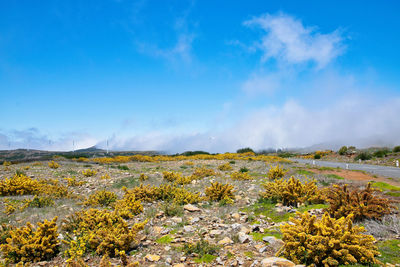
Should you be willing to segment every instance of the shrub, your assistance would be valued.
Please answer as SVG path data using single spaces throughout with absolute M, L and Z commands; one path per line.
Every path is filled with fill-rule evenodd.
M 148 180 L 149 177 L 143 173 L 141 173 L 139 177 L 139 180 L 142 181 Z
M 248 172 L 242 172 L 238 171 L 240 172 L 232 172 L 231 175 L 231 179 L 236 180 L 251 180 L 252 178 L 249 174 Z
M 192 175 L 192 179 L 201 179 L 207 177 L 216 175 L 215 171 L 211 169 L 208 169 L 203 167 L 201 168 L 196 168 Z
M 125 220 L 115 212 L 111 212 L 104 210 L 91 209 L 83 211 L 77 212 L 71 215 L 64 221 L 63 228 L 66 232 L 66 243 L 70 248 L 64 253 L 72 259 L 79 258 L 83 255 L 89 252 L 94 252 L 100 255 L 105 255 L 107 254 L 112 257 L 119 255 L 119 253 L 129 251 L 135 246 L 137 242 L 136 237 L 139 230 L 143 229 L 147 221 L 135 224 L 131 227 L 129 227 Z
M 54 200 L 52 198 L 48 197 L 40 197 L 36 195 L 33 199 L 28 201 L 28 205 L 31 207 L 35 207 L 40 208 L 48 206 L 50 206 L 54 205 Z
M 206 188 L 205 190 L 205 194 L 208 198 L 209 200 L 218 201 L 224 201 L 227 203 L 233 203 L 234 198 L 234 188 L 232 185 L 228 184 L 220 184 L 219 182 L 215 182 L 211 184 L 211 186 Z
M 191 183 L 192 179 L 193 181 L 193 176 L 182 176 L 181 173 L 172 172 L 168 172 L 167 171 L 163 172 L 163 178 L 170 182 L 175 182 L 173 183 L 182 185 Z
M 86 169 L 87 170 L 83 170 L 82 173 L 85 177 L 89 177 L 93 176 L 97 174 L 97 171 L 96 170 Z
M 321 154 L 314 154 L 314 159 L 321 159 Z
M 398 153 L 396 152 L 400 152 L 400 146 L 396 146 L 393 148 L 393 152 Z
M 80 186 L 86 183 L 85 181 L 77 181 L 76 177 L 75 176 L 71 178 L 65 178 L 63 179 L 67 181 L 67 185 L 70 187 Z
M 135 194 L 125 188 L 123 188 L 124 192 L 125 192 L 123 198 L 120 200 L 116 201 L 114 209 L 120 216 L 126 219 L 131 218 L 135 215 L 139 214 L 139 213 L 143 212 L 143 206 L 142 206 L 140 201 L 136 199 Z
M 100 179 L 105 180 L 106 179 L 110 179 L 111 178 L 109 174 L 105 174 L 101 176 Z
M 207 241 L 203 239 L 202 239 L 194 243 L 186 243 L 182 248 L 183 251 L 185 255 L 197 254 L 199 258 L 203 257 L 205 255 L 213 255 L 217 253 L 219 248 L 218 246 L 215 246 L 211 244 Z
M 37 230 L 28 222 L 24 227 L 9 230 L 9 236 L 6 240 L 6 243 L 1 246 L 1 250 L 7 261 L 15 263 L 20 262 L 36 262 L 50 259 L 58 253 L 59 245 L 56 221 L 58 217 L 56 217 L 51 221 L 46 220 L 42 223 L 38 223 Z
M 389 152 L 389 150 L 387 149 L 380 149 L 382 150 L 375 151 L 373 154 L 374 158 L 375 157 L 381 158 L 386 157 Z
M 243 172 L 242 173 L 250 171 L 249 170 L 249 169 L 245 167 L 241 167 L 243 168 L 240 168 L 239 172 Z
M 99 190 L 89 196 L 88 198 L 83 204 L 87 206 L 108 206 L 113 203 L 117 200 L 117 195 L 113 192 L 108 191 L 104 190 Z
M 346 154 L 348 150 L 347 146 L 343 146 L 339 149 L 338 154 L 341 155 L 345 155 Z
M 141 184 L 141 185 L 130 190 L 135 196 L 137 200 L 148 202 L 154 201 L 158 200 L 171 201 L 177 204 L 184 204 L 195 203 L 201 201 L 200 193 L 192 193 L 188 191 L 184 188 L 178 187 L 176 185 L 166 184 L 161 185 L 158 187 L 146 185 Z
M 60 166 L 57 162 L 53 161 L 50 161 L 48 164 L 49 167 L 55 169 L 59 168 Z
M 247 152 L 255 153 L 254 150 L 249 147 L 245 147 L 247 148 L 242 148 L 237 150 L 236 153 L 240 154 L 243 153 L 249 153 Z
M 41 183 L 37 180 L 35 180 L 25 175 L 19 175 L 15 174 L 11 179 L 5 178 L 6 179 L 0 181 L 0 196 L 23 195 L 31 194 L 34 193 L 38 193 L 41 187 Z
M 265 190 L 262 194 L 263 199 L 269 199 L 273 202 L 279 202 L 284 204 L 282 205 L 291 205 L 297 207 L 299 203 L 318 203 L 322 202 L 321 196 L 316 184 L 315 180 L 308 180 L 303 183 L 298 179 L 292 177 L 288 180 L 284 180 L 283 178 L 275 180 L 274 181 L 265 183 L 263 186 Z
M 269 179 L 274 180 L 280 178 L 281 178 L 288 172 L 281 168 L 279 165 L 279 164 L 274 167 L 271 166 L 269 170 L 267 175 Z
M 129 170 L 129 167 L 125 165 L 118 165 L 117 168 L 121 170 Z
M 363 234 L 365 231 L 363 227 L 352 225 L 351 215 L 338 219 L 330 218 L 326 212 L 319 221 L 315 216 L 311 216 L 306 212 L 297 219 L 291 218 L 291 224 L 285 224 L 281 226 L 284 244 L 278 253 L 279 254 L 297 264 L 303 264 L 307 265 L 316 264 L 316 266 L 336 266 L 341 265 L 364 264 L 368 265 L 380 263 L 375 258 L 379 253 L 374 245 L 375 239 L 370 235 Z
M 231 167 L 230 163 L 224 163 L 226 164 L 219 165 L 218 168 L 219 170 L 224 171 L 228 171 L 232 170 L 232 165 Z
M 364 161 L 365 160 L 370 160 L 372 158 L 371 154 L 370 154 L 366 152 L 362 152 L 358 154 L 354 159 L 355 160 L 360 160 L 360 159 Z
M 3 164 L 3 166 L 7 167 L 12 165 L 12 163 L 8 161 L 4 161 Z
M 358 221 L 365 218 L 370 219 L 375 219 L 379 220 L 386 214 L 390 214 L 393 207 L 386 198 L 381 198 L 375 195 L 370 183 L 367 186 L 364 190 L 355 189 L 352 191 L 348 191 L 347 185 L 342 186 L 334 185 L 330 188 L 326 189 L 325 193 L 327 202 L 330 204 L 327 210 L 332 217 L 336 218 L 345 217 L 351 214 L 354 214 L 354 220 Z

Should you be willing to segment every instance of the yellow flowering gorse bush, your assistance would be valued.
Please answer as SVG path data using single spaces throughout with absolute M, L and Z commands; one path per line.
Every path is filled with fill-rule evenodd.
M 352 215 L 338 219 L 330 218 L 329 214 L 325 213 L 321 219 L 317 219 L 316 216 L 312 216 L 307 213 L 299 214 L 300 218 L 290 218 L 291 224 L 285 224 L 281 226 L 283 237 L 284 245 L 277 254 L 282 256 L 298 264 L 322 266 L 335 266 L 344 265 L 363 264 L 367 265 L 374 264 L 379 264 L 379 261 L 375 258 L 379 253 L 374 245 L 375 239 L 370 235 L 363 234 L 365 228 L 358 226 L 353 226 L 351 217 Z

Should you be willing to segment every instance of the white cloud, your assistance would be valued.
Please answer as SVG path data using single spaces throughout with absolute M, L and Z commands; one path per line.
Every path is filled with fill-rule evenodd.
M 304 26 L 301 21 L 291 16 L 284 14 L 272 15 L 266 14 L 247 21 L 244 24 L 248 26 L 257 26 L 262 28 L 265 33 L 258 47 L 264 52 L 262 59 L 265 61 L 269 59 L 274 58 L 281 62 L 292 64 L 312 62 L 316 63 L 318 68 L 323 68 L 335 58 L 343 52 L 343 38 L 337 29 L 331 33 L 324 34 L 317 32 L 315 28 Z
M 112 142 L 114 149 L 153 150 L 159 150 L 173 152 L 180 152 L 188 150 L 203 150 L 214 152 L 234 151 L 239 148 L 249 146 L 255 149 L 291 147 L 306 147 L 318 144 L 324 144 L 328 147 L 335 148 L 342 145 L 354 145 L 361 147 L 376 145 L 384 145 L 391 146 L 400 144 L 400 117 L 400 97 L 378 103 L 373 100 L 341 100 L 330 104 L 321 109 L 315 109 L 302 105 L 295 101 L 289 100 L 281 107 L 269 107 L 256 110 L 239 121 L 232 127 L 219 131 L 211 131 L 200 133 L 174 134 L 164 134 L 160 131 L 125 139 L 115 138 Z
M 276 73 L 270 73 L 272 74 L 262 75 L 252 75 L 248 80 L 243 83 L 242 88 L 246 93 L 253 95 L 263 93 L 271 94 L 278 90 L 281 86 L 282 79 L 281 75 L 280 75 Z
M 13 149 L 24 148 L 41 150 L 58 151 L 70 151 L 74 149 L 78 149 L 87 148 L 95 145 L 99 140 L 88 134 L 74 132 L 72 133 L 65 133 L 57 138 L 51 137 L 41 132 L 35 128 L 31 128 L 24 130 L 0 130 L 0 148 L 5 150 L 9 149 Z

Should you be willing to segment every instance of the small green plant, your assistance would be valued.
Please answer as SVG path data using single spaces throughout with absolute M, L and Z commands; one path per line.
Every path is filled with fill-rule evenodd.
M 159 244 L 167 244 L 171 243 L 174 239 L 174 238 L 167 234 L 168 235 L 165 235 L 155 241 Z
M 244 167 L 242 167 L 242 169 L 241 167 L 239 171 L 243 173 L 246 172 L 250 171 L 249 170 L 248 168 Z
M 118 165 L 117 168 L 121 170 L 129 170 L 129 167 L 125 165 Z
M 348 150 L 347 146 L 343 146 L 339 149 L 338 154 L 341 155 L 345 155 L 346 154 Z
M 362 161 L 366 160 L 370 160 L 372 158 L 371 154 L 370 154 L 366 152 L 362 152 L 360 153 L 353 159 L 357 161 L 358 160 L 362 160 Z
M 181 248 L 185 255 L 197 254 L 200 259 L 206 255 L 214 255 L 218 253 L 219 247 L 211 244 L 207 241 L 202 238 L 200 240 L 195 243 L 187 243 Z
M 184 211 L 182 206 L 177 204 L 173 202 L 166 202 L 162 205 L 162 209 L 165 215 L 168 216 L 182 216 L 184 212 Z

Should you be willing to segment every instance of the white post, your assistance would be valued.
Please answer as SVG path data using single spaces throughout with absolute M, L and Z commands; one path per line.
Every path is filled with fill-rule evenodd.
M 349 164 L 346 164 L 346 169 L 349 169 Z
M 315 165 L 315 160 L 313 160 L 312 164 Z
M 361 159 L 359 159 L 359 163 L 361 164 Z
M 108 138 L 106 141 L 106 145 L 107 149 L 106 147 L 106 153 L 108 154 L 109 153 L 108 142 Z
M 399 167 L 399 160 L 396 160 L 396 167 Z

